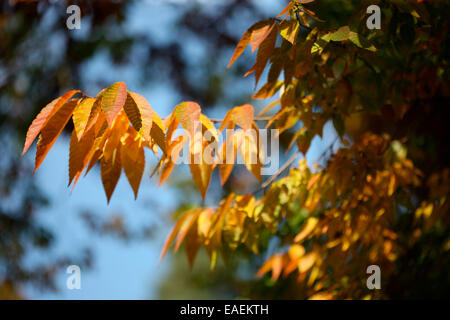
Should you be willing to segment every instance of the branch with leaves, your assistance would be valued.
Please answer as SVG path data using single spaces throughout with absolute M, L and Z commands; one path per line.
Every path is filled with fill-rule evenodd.
M 411 223 L 417 231 L 409 238 L 412 246 L 434 223 L 446 221 L 443 216 L 449 209 L 449 170 L 445 169 L 427 176 L 408 156 L 405 143 L 408 139 L 392 129 L 403 125 L 408 113 L 412 118 L 418 105 L 439 95 L 447 99 L 449 90 L 448 75 L 439 64 L 442 56 L 436 44 L 444 41 L 444 33 L 435 32 L 430 25 L 429 12 L 436 12 L 441 4 L 408 1 L 403 4 L 389 3 L 386 10 L 393 12 L 389 22 L 394 34 L 382 30 L 369 36 L 366 31 L 358 32 L 354 22 L 332 30 L 307 7 L 311 1 L 292 0 L 276 18 L 258 22 L 249 28 L 238 43 L 228 66 L 230 68 L 249 45 L 256 54 L 256 62 L 244 76 L 254 73 L 256 86 L 269 64 L 267 80 L 253 96 L 254 100 L 270 98 L 279 92 L 280 98 L 266 108 L 259 117 L 255 117 L 253 105 L 247 104 L 230 109 L 223 119 L 209 119 L 196 102 L 181 102 L 164 120 L 158 116 L 144 97 L 128 90 L 125 83 L 118 82 L 103 90 L 93 99 L 76 90 L 69 91 L 46 106 L 29 127 L 24 149 L 24 154 L 38 135 L 35 170 L 39 167 L 58 136 L 70 119 L 75 123 L 70 142 L 69 183 L 74 186 L 83 172 L 89 172 L 96 163 L 100 162 L 102 181 L 109 202 L 123 168 L 136 197 L 145 166 L 144 148 L 148 148 L 157 156 L 161 155 L 153 174 L 160 172 L 160 184 L 169 177 L 184 146 L 189 146 L 190 168 L 193 179 L 204 199 L 214 170 L 218 166 L 222 185 L 228 180 L 239 150 L 248 170 L 259 180 L 264 156 L 257 140 L 244 133 L 249 130 L 260 131 L 255 120 L 267 120 L 267 127 L 278 129 L 280 134 L 291 133 L 288 149 L 296 145 L 298 151 L 275 175 L 261 185 L 269 189 L 259 200 L 252 194 L 229 194 L 214 208 L 196 207 L 180 215 L 162 251 L 162 258 L 174 241 L 176 252 L 183 243 L 191 266 L 199 249 L 203 246 L 211 257 L 211 267 L 215 266 L 219 254 L 228 262 L 232 253 L 241 248 L 258 255 L 265 247 L 263 234 L 277 235 L 282 242 L 280 250 L 262 265 L 257 275 L 264 276 L 270 273 L 273 281 L 296 273 L 298 284 L 306 297 L 337 298 L 366 297 L 358 286 L 361 278 L 360 265 L 381 264 L 386 276 L 395 275 L 393 264 L 406 249 L 397 241 L 400 231 L 395 227 L 399 212 L 408 212 L 414 216 Z M 304 159 L 283 178 L 278 176 L 291 165 L 299 153 L 306 154 L 314 137 L 321 137 L 325 123 L 332 123 L 344 146 L 330 156 L 326 166 L 312 173 Z M 241 128 L 232 137 L 230 146 L 224 143 L 215 151 L 208 151 L 213 162 L 195 161 L 195 122 L 201 125 L 201 133 L 209 132 L 212 141 L 218 141 L 218 135 L 228 129 Z M 411 16 L 410 23 L 418 28 L 415 46 L 407 46 L 395 41 L 400 28 L 406 28 L 395 17 L 398 12 Z M 423 70 L 419 58 L 432 55 L 435 65 Z M 385 126 L 380 130 L 370 122 L 380 116 Z M 278 111 L 272 116 L 261 116 L 279 104 Z M 200 153 L 207 151 L 208 144 L 201 139 Z M 185 133 L 175 137 L 174 132 L 181 125 Z M 427 188 L 428 192 L 417 193 L 418 187 Z M 434 83 L 432 91 L 424 83 Z M 404 60 L 410 63 L 405 71 Z

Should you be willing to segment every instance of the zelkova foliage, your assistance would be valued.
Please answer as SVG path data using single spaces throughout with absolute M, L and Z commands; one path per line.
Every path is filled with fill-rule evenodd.
M 378 1 L 383 11 L 383 28 L 379 31 L 365 29 L 365 2 L 345 26 L 333 28 L 320 18 L 320 13 L 306 8 L 311 1 L 294 0 L 275 18 L 257 22 L 246 31 L 236 48 L 228 67 L 249 47 L 256 52 L 256 62 L 245 75 L 254 73 L 256 85 L 269 64 L 267 82 L 254 94 L 253 99 L 268 99 L 279 92 L 279 98 L 265 109 L 260 116 L 278 106 L 278 111 L 269 119 L 267 127 L 276 128 L 281 133 L 292 132 L 290 147 L 306 155 L 313 137 L 322 136 L 323 125 L 332 121 L 341 142 L 339 150 L 330 156 L 325 165 L 309 168 L 304 159 L 284 177 L 274 181 L 260 199 L 251 194 L 228 194 L 215 208 L 195 207 L 180 215 L 163 248 L 162 258 L 173 243 L 175 252 L 183 243 L 190 265 L 194 263 L 197 252 L 203 245 L 210 257 L 213 268 L 220 254 L 226 261 L 237 248 L 256 255 L 267 249 L 267 237 L 276 235 L 281 241 L 279 251 L 262 264 L 258 273 L 275 281 L 281 277 L 295 277 L 297 285 L 296 297 L 319 298 L 376 298 L 381 296 L 365 288 L 366 266 L 378 264 L 383 272 L 383 282 L 396 288 L 394 279 L 403 267 L 401 260 L 426 239 L 435 239 L 432 254 L 449 256 L 449 187 L 448 146 L 439 126 L 450 96 L 448 58 L 448 22 L 442 12 L 449 12 L 449 5 L 439 1 Z M 63 95 L 46 106 L 31 124 L 24 148 L 25 153 L 39 133 L 35 169 L 39 167 L 58 136 L 71 117 L 75 126 L 70 141 L 69 177 L 74 186 L 83 171 L 87 172 L 99 161 L 106 196 L 110 199 L 123 168 L 136 197 L 145 166 L 144 147 L 161 156 L 154 173 L 160 171 L 160 183 L 164 182 L 172 171 L 183 145 L 189 144 L 190 156 L 194 158 L 194 123 L 201 123 L 202 132 L 210 131 L 213 141 L 226 129 L 240 128 L 232 146 L 235 152 L 246 144 L 257 159 L 256 164 L 244 159 L 247 167 L 259 180 L 263 156 L 257 139 L 248 141 L 247 129 L 257 130 L 253 107 L 248 104 L 232 108 L 221 121 L 218 129 L 195 102 L 182 102 L 165 120 L 158 116 L 144 97 L 127 90 L 126 83 L 118 82 L 103 90 L 94 98 L 74 90 Z M 222 184 L 226 182 L 235 163 L 222 161 L 228 154 L 224 143 L 213 156 L 217 163 L 193 162 L 189 164 L 195 183 L 204 199 L 214 168 L 218 167 Z M 186 130 L 184 135 L 172 137 L 179 125 Z M 202 151 L 208 146 L 202 141 Z

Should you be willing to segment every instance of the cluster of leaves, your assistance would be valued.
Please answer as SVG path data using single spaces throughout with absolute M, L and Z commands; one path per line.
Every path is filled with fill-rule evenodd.
M 444 235 L 437 245 L 436 252 L 449 255 L 449 171 L 448 156 L 428 158 L 436 164 L 426 165 L 427 151 L 418 137 L 432 137 L 439 146 L 448 147 L 440 133 L 421 125 L 422 111 L 439 115 L 441 106 L 449 101 L 449 76 L 447 48 L 438 46 L 447 40 L 448 23 L 444 22 L 440 11 L 448 9 L 448 5 L 426 1 L 383 2 L 387 28 L 368 34 L 369 30 L 357 30 L 366 11 L 358 10 L 348 25 L 331 30 L 314 12 L 305 7 L 310 1 L 293 0 L 276 18 L 256 23 L 247 30 L 237 45 L 229 66 L 250 46 L 253 52 L 257 50 L 255 65 L 246 74 L 254 73 L 256 85 L 269 63 L 267 82 L 253 96 L 256 100 L 273 97 L 280 90 L 280 98 L 272 103 L 262 113 L 279 105 L 279 109 L 267 124 L 281 133 L 292 132 L 291 147 L 296 144 L 299 152 L 306 154 L 314 136 L 321 136 L 324 124 L 331 121 L 343 145 L 324 166 L 311 170 L 303 160 L 287 176 L 273 183 L 260 200 L 251 195 L 228 194 L 216 208 L 192 207 L 178 218 L 161 254 L 163 257 L 174 241 L 175 251 L 184 243 L 189 262 L 193 263 L 199 248 L 204 245 L 214 267 L 219 253 L 226 261 L 239 246 L 256 255 L 265 249 L 262 237 L 265 231 L 282 239 L 279 250 L 260 267 L 259 277 L 270 273 L 272 281 L 295 274 L 301 296 L 310 298 L 378 297 L 365 289 L 365 267 L 372 264 L 381 265 L 384 281 L 392 281 L 404 256 L 435 231 Z M 74 91 L 45 108 L 64 105 L 67 112 L 46 111 L 32 123 L 25 151 L 40 130 L 36 166 L 38 167 L 64 122 L 65 124 L 73 113 L 75 127 L 70 150 L 75 150 L 89 130 L 93 132 L 81 159 L 71 153 L 73 178 L 100 159 L 102 177 L 109 198 L 123 166 L 136 194 L 142 174 L 135 163 L 143 145 L 155 151 L 157 145 L 164 152 L 157 168 L 162 168 L 161 182 L 171 173 L 180 148 L 177 147 L 195 139 L 193 125 L 196 121 L 202 124 L 202 132 L 209 130 L 213 137 L 218 134 L 213 122 L 202 114 L 196 102 L 185 102 L 176 107 L 173 113 L 163 121 L 153 113 L 143 97 L 127 92 L 124 84 L 115 84 L 101 92 L 96 99 L 88 98 L 83 100 L 70 99 Z M 222 122 L 219 131 L 239 125 L 244 130 L 255 128 L 253 109 L 249 104 L 231 109 Z M 190 164 L 193 179 L 204 198 L 215 164 Z M 233 166 L 218 164 L 223 184 Z M 87 99 L 92 99 L 87 111 L 76 117 L 76 112 Z M 173 132 L 181 124 L 187 135 L 172 139 Z M 260 166 L 245 164 L 257 178 Z M 431 13 L 440 18 L 431 26 Z M 258 143 L 253 140 L 254 150 L 259 155 Z M 133 163 L 133 169 L 126 169 L 125 162 Z M 190 155 L 195 156 L 191 145 Z
M 204 154 L 208 151 L 209 144 L 204 137 L 205 130 L 209 132 L 213 143 L 219 141 L 217 130 L 211 120 L 202 113 L 199 105 L 194 102 L 183 102 L 176 106 L 172 114 L 163 120 L 154 112 L 146 99 L 140 94 L 128 91 L 125 83 L 118 82 L 100 91 L 96 98 L 89 97 L 77 90 L 69 91 L 47 105 L 33 121 L 28 131 L 23 151 L 25 153 L 39 134 L 35 162 L 35 172 L 71 118 L 74 126 L 70 141 L 69 172 L 69 184 L 75 186 L 83 171 L 87 174 L 100 161 L 101 175 L 104 189 L 109 202 L 120 176 L 123 168 L 136 198 L 145 167 L 145 157 L 144 146 L 158 155 L 158 147 L 163 153 L 154 173 L 161 170 L 160 185 L 169 177 L 184 146 L 189 140 L 189 165 L 193 178 L 204 199 L 206 194 L 214 168 L 219 167 L 222 184 L 228 179 L 236 159 L 238 149 L 248 169 L 260 180 L 260 169 L 262 165 L 262 151 L 260 147 L 258 129 L 254 121 L 254 108 L 248 104 L 231 109 L 222 122 L 218 132 L 240 126 L 242 130 L 232 131 L 231 136 L 221 146 L 217 146 L 217 154 L 211 147 L 210 155 L 211 161 L 206 161 Z M 185 129 L 184 134 L 174 137 L 174 132 L 180 125 Z M 248 129 L 254 129 L 257 135 L 245 134 Z M 201 126 L 200 136 L 196 135 L 196 128 Z M 82 97 L 73 97 L 80 93 Z

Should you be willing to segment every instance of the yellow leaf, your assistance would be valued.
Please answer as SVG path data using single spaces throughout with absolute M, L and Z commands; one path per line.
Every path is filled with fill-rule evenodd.
M 127 88 L 125 82 L 118 82 L 113 84 L 109 87 L 105 89 L 101 95 L 101 107 L 103 112 L 105 113 L 108 124 L 111 126 L 113 121 L 117 115 L 122 109 L 124 105 L 127 98 Z
M 74 111 L 72 120 L 73 120 L 76 136 L 79 141 L 83 135 L 88 122 L 95 99 L 93 98 L 86 98 L 81 101 L 78 105 Z
M 150 141 L 151 130 L 152 126 L 153 112 L 151 107 L 147 100 L 141 95 L 137 93 L 128 92 L 125 104 L 124 109 L 129 119 L 136 131 L 140 132 L 146 141 Z
M 297 235 L 294 240 L 296 242 L 300 242 L 303 240 L 313 231 L 317 224 L 319 220 L 318 219 L 314 217 L 309 217 L 311 218 L 308 218 L 301 232 L 298 234 Z
M 281 36 L 292 44 L 295 44 L 299 30 L 300 25 L 298 21 L 296 20 L 292 20 L 286 21 L 286 20 L 279 24 L 280 32 Z

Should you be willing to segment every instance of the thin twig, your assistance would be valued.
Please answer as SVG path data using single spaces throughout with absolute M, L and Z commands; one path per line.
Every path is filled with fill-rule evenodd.
M 297 157 L 298 156 L 300 152 L 298 150 L 297 152 L 293 154 L 281 168 L 273 175 L 261 185 L 258 189 L 251 193 L 253 193 L 254 194 L 258 192 L 263 190 L 277 179 L 292 163 Z
M 328 145 L 325 149 L 314 162 L 316 163 L 320 161 L 322 157 L 324 157 L 327 152 L 331 150 L 331 152 L 334 145 L 337 141 L 339 138 L 339 136 L 336 136 L 336 137 L 329 146 Z

